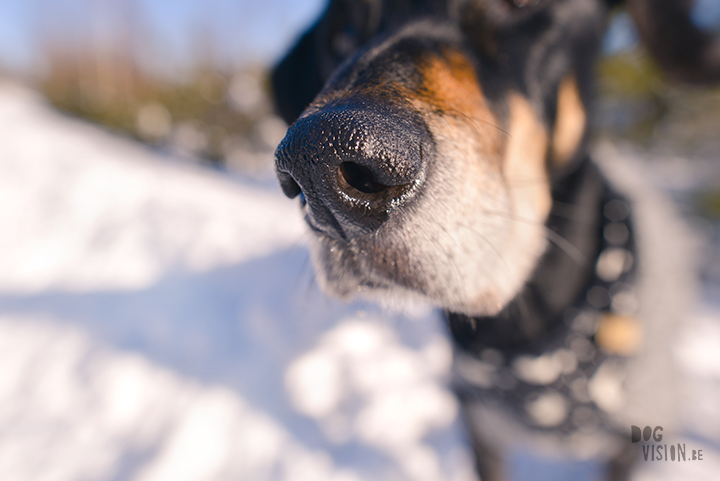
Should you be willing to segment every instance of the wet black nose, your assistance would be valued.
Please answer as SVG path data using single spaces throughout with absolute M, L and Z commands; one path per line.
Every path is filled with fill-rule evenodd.
M 352 232 L 373 232 L 394 212 L 415 198 L 425 176 L 428 156 L 432 149 L 432 142 L 427 129 L 419 115 L 407 109 L 370 102 L 355 101 L 320 110 L 301 118 L 291 126 L 276 152 L 276 166 L 283 193 L 292 198 L 302 193 L 310 226 L 327 234 L 343 237 Z

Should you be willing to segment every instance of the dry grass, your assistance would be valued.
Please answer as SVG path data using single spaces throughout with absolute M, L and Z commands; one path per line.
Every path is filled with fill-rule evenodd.
M 599 96 L 597 108 L 597 126 L 602 135 L 631 140 L 651 148 L 669 151 L 688 156 L 716 156 L 720 149 L 720 140 L 717 134 L 720 130 L 720 88 L 706 88 L 669 84 L 642 49 L 604 58 L 599 65 Z
M 198 158 L 220 165 L 226 164 L 229 157 L 233 158 L 234 168 L 253 170 L 257 168 L 257 155 L 237 155 L 238 150 L 254 153 L 265 153 L 273 148 L 282 127 L 271 114 L 266 77 L 262 69 L 251 67 L 239 72 L 226 72 L 208 67 L 196 68 L 180 83 L 147 74 L 137 67 L 132 57 L 121 50 L 105 52 L 101 55 L 92 50 L 46 49 L 47 69 L 39 83 L 40 88 L 54 106 L 67 113 L 104 126 L 112 130 L 174 153 Z

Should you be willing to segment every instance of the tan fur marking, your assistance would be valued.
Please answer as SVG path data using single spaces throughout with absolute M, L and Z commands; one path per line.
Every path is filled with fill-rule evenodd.
M 557 114 L 552 142 L 551 165 L 556 168 L 561 167 L 572 158 L 579 146 L 585 130 L 586 120 L 586 112 L 581 101 L 575 76 L 570 74 L 561 83 L 558 94 Z
M 422 69 L 424 79 L 422 89 L 418 92 L 411 93 L 406 97 L 416 99 L 415 105 L 422 110 L 431 110 L 433 114 L 457 119 L 469 125 L 472 129 L 475 137 L 485 145 L 492 152 L 485 152 L 496 159 L 501 151 L 502 141 L 502 131 L 497 127 L 498 123 L 494 114 L 488 106 L 474 68 L 463 54 L 457 51 L 449 50 L 438 56 L 429 57 Z
M 452 51 L 446 51 L 442 57 L 436 56 L 430 57 L 427 63 L 422 69 L 424 81 L 420 96 L 422 100 L 436 108 L 451 114 L 456 112 L 471 116 L 477 115 L 478 111 L 489 112 L 473 67 L 460 52 Z
M 548 135 L 545 128 L 526 99 L 518 94 L 512 94 L 509 99 L 510 109 L 509 138 L 506 148 L 504 162 L 505 177 L 515 202 L 516 215 L 520 218 L 542 223 L 550 212 L 552 200 L 545 165 L 545 158 L 548 142 Z

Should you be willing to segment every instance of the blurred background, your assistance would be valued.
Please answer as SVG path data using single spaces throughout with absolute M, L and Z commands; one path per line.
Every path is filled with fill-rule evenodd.
M 364 479 L 471 479 L 471 465 L 455 420 L 437 414 L 455 411 L 452 396 L 439 387 L 447 375 L 448 346 L 431 312 L 390 316 L 394 334 L 386 333 L 387 316 L 368 304 L 338 305 L 308 287 L 312 282 L 293 206 L 281 199 L 273 178 L 272 155 L 287 126 L 272 112 L 267 71 L 325 6 L 321 0 L 0 0 L 0 222 L 0 404 L 0 480 L 145 479 L 313 479 L 353 480 Z M 627 13 L 617 10 L 610 25 L 599 66 L 598 99 L 594 118 L 596 142 L 609 141 L 649 161 L 654 182 L 675 199 L 698 238 L 702 288 L 694 331 L 683 338 L 679 350 L 695 371 L 694 440 L 718 451 L 720 424 L 714 400 L 720 399 L 720 322 L 720 89 L 669 85 L 643 50 Z M 427 378 L 408 374 L 403 392 L 422 392 L 438 409 L 377 408 L 388 385 L 337 383 L 339 358 L 347 370 L 368 361 L 352 346 L 345 352 L 321 339 L 329 331 L 336 347 L 348 333 L 366 340 L 387 358 L 415 373 L 428 363 Z M 694 19 L 699 27 L 720 34 L 720 0 L 695 0 Z M 709 479 L 720 470 L 720 459 L 698 471 L 651 472 L 645 479 Z M 236 449 L 253 451 L 253 462 L 237 463 Z M 373 429 L 351 427 L 356 416 Z M 365 401 L 352 404 L 350 392 Z
M 156 147 L 229 168 L 251 171 L 266 161 L 252 154 L 273 150 L 284 128 L 269 106 L 267 72 L 293 40 L 315 19 L 325 4 L 324 0 L 268 0 L 260 5 L 246 0 L 97 0 L 3 0 L 0 12 L 0 70 L 2 75 L 17 78 L 42 92 L 57 109 Z M 708 156 L 718 151 L 720 116 L 718 89 L 690 88 L 668 84 L 639 45 L 634 27 L 628 15 L 618 9 L 609 30 L 600 67 L 599 100 L 595 119 L 600 136 L 629 140 L 637 144 L 689 156 Z M 695 0 L 694 17 L 698 25 L 709 31 L 720 32 L 720 2 L 713 0 Z
M 4 0 L 0 8 L 0 71 L 29 83 L 39 90 L 59 109 L 67 113 L 102 125 L 114 131 L 168 151 L 214 164 L 245 170 L 255 170 L 268 160 L 257 157 L 274 149 L 285 127 L 271 112 L 268 100 L 267 68 L 318 14 L 324 0 L 281 1 L 271 0 L 260 4 L 248 1 L 218 0 L 207 1 L 191 0 L 106 0 L 18 1 Z
M 256 168 L 259 160 L 248 153 L 273 150 L 283 127 L 271 112 L 268 100 L 267 70 L 321 11 L 325 0 L 268 0 L 260 5 L 246 0 L 184 0 L 173 2 L 166 0 L 3 0 L 0 14 L 0 73 L 23 80 L 41 91 L 57 109 L 102 125 L 114 131 L 161 148 L 241 170 Z M 717 152 L 720 110 L 717 89 L 686 88 L 667 84 L 640 47 L 631 19 L 620 10 L 612 22 L 605 44 L 605 55 L 600 66 L 600 99 L 596 119 L 601 135 L 688 155 L 701 156 Z M 696 0 L 695 11 L 696 23 L 708 31 L 720 31 L 720 3 L 715 0 Z

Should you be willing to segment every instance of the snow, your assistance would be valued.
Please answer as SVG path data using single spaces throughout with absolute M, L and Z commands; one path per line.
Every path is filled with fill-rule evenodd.
M 314 284 L 296 204 L 285 199 L 274 182 L 232 177 L 168 158 L 88 124 L 54 113 L 32 90 L 0 82 L 0 295 L 0 481 L 118 480 L 155 481 L 213 480 L 456 481 L 476 479 L 454 396 L 447 387 L 452 354 L 439 314 L 420 307 L 411 312 L 388 311 L 366 302 L 343 303 L 324 297 Z M 708 305 L 689 321 L 676 350 L 688 374 L 688 446 L 706 446 L 706 462 L 672 467 L 648 463 L 635 479 L 711 479 L 720 469 L 720 416 L 716 408 L 720 395 L 718 310 Z M 533 465 L 526 459 L 513 467 L 520 477 L 534 478 Z
M 148 287 L 172 269 L 199 271 L 264 255 L 288 245 L 301 235 L 300 220 L 275 193 L 246 187 L 241 189 L 206 172 L 188 168 L 182 169 L 129 142 L 113 138 L 95 128 L 52 114 L 29 92 L 6 87 L 0 96 L 0 120 L 3 141 L 1 145 L 3 188 L 0 216 L 7 226 L 12 226 L 12 235 L 0 237 L 0 269 L 3 273 L 0 286 L 5 292 L 31 292 L 51 288 L 79 291 L 104 289 Z
M 438 314 L 420 308 L 413 314 L 387 313 L 367 303 L 346 304 L 323 297 L 313 282 L 296 205 L 283 197 L 275 183 L 237 179 L 161 156 L 141 146 L 51 111 L 36 94 L 20 86 L 0 84 L 0 226 L 0 379 L 0 479 L 5 480 L 281 480 L 472 480 L 472 462 L 458 418 L 457 402 L 447 386 L 451 352 Z

